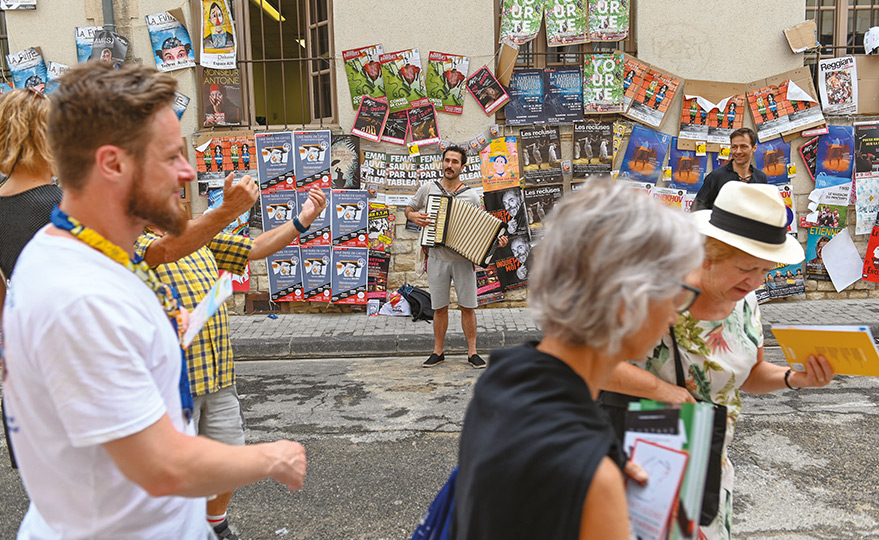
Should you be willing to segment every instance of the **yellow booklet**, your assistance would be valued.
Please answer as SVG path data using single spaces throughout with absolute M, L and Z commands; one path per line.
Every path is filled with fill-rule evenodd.
M 879 356 L 869 327 L 847 326 L 789 326 L 773 325 L 772 330 L 792 370 L 802 372 L 806 371 L 806 360 L 811 355 L 824 355 L 838 375 L 879 376 Z

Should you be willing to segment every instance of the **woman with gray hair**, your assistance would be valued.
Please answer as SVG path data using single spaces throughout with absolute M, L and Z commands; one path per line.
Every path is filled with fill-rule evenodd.
M 618 362 L 646 356 L 677 316 L 690 305 L 699 291 L 682 285 L 685 276 L 702 260 L 702 247 L 686 216 L 608 179 L 592 179 L 587 188 L 564 198 L 549 217 L 546 236 L 535 249 L 535 262 L 531 271 L 529 303 L 545 335 L 543 341 L 493 353 L 486 374 L 477 382 L 462 430 L 451 537 L 461 540 L 499 540 L 545 538 L 571 540 L 579 538 L 624 539 L 630 538 L 622 471 L 624 459 L 608 421 L 595 402 L 598 391 Z M 631 475 L 643 481 L 643 470 Z
M 636 397 L 676 403 L 700 400 L 725 406 L 727 414 L 726 431 L 721 460 L 720 488 L 704 496 L 713 503 L 710 513 L 702 509 L 703 523 L 709 521 L 699 532 L 699 538 L 710 540 L 730 540 L 731 534 L 734 470 L 726 454 L 742 409 L 740 392 L 767 393 L 775 390 L 825 386 L 834 378 L 834 372 L 824 356 L 809 356 L 804 371 L 795 371 L 763 360 L 763 330 L 754 290 L 762 284 L 767 274 L 776 268 L 776 263 L 793 264 L 804 261 L 803 249 L 796 239 L 787 234 L 787 209 L 775 186 L 734 181 L 723 185 L 712 209 L 693 213 L 696 229 L 705 236 L 705 260 L 685 281 L 702 292 L 689 309 L 683 312 L 651 353 L 632 365 L 624 362 L 617 366 L 602 388 Z M 681 365 L 682 386 L 677 386 L 677 364 Z

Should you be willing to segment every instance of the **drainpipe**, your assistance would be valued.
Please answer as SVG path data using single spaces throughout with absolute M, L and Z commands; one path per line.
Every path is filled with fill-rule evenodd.
M 103 19 L 104 23 L 103 28 L 108 31 L 115 32 L 116 30 L 116 26 L 113 5 L 113 0 L 102 0 Z

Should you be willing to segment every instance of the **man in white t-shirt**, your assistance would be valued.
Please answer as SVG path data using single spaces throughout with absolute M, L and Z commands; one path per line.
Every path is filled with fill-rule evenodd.
M 179 188 L 196 175 L 183 156 L 179 123 L 172 109 L 176 80 L 145 66 L 127 66 L 117 70 L 102 62 L 79 65 L 64 76 L 52 99 L 49 127 L 50 146 L 66 190 L 59 211 L 23 251 L 16 267 L 16 285 L 6 299 L 3 326 L 6 349 L 3 389 L 12 440 L 31 504 L 18 532 L 18 540 L 79 539 L 211 539 L 214 535 L 205 521 L 205 498 L 269 477 L 298 490 L 305 477 L 305 451 L 299 443 L 285 441 L 249 446 L 229 446 L 196 436 L 184 410 L 190 390 L 181 377 L 181 349 L 169 318 L 146 273 L 135 273 L 124 264 L 133 254 L 134 242 L 148 222 L 178 235 L 189 226 L 179 204 Z M 109 245 L 96 240 L 98 234 L 117 249 L 115 258 Z

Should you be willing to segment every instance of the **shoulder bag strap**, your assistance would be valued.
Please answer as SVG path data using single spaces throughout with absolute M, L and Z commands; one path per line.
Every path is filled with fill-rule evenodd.
M 673 325 L 669 329 L 675 361 L 676 382 L 678 386 L 686 388 L 684 373 L 682 362 L 677 344 Z

